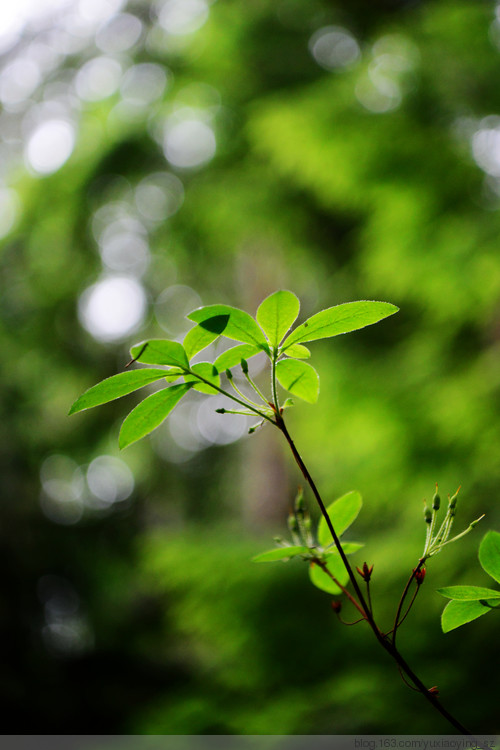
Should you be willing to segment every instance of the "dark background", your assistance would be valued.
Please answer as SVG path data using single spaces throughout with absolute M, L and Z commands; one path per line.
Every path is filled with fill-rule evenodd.
M 373 562 L 375 612 L 389 630 L 402 587 L 423 549 L 422 497 L 431 498 L 437 481 L 444 497 L 461 485 L 457 528 L 486 513 L 475 532 L 430 561 L 424 588 L 398 639 L 403 652 L 428 686 L 438 684 L 444 704 L 474 731 L 500 733 L 498 714 L 499 621 L 496 612 L 445 636 L 438 621 L 445 602 L 435 589 L 458 583 L 493 585 L 477 564 L 477 545 L 487 529 L 499 530 L 500 428 L 500 25 L 493 2 L 340 2 L 317 0 L 140 2 L 75 0 L 27 1 L 0 11 L 0 136 L 1 326 L 0 681 L 3 732 L 26 734 L 277 734 L 448 733 L 448 724 L 404 684 L 365 626 L 342 627 L 331 613 L 329 596 L 311 587 L 302 564 L 254 565 L 250 559 L 286 531 L 286 516 L 300 477 L 278 433 L 267 428 L 250 437 L 239 418 L 214 416 L 211 402 L 194 393 L 153 436 L 119 454 L 116 437 L 123 417 L 137 401 L 136 395 L 70 418 L 67 409 L 84 389 L 124 368 L 130 345 L 148 336 L 174 338 L 187 330 L 183 316 L 198 305 L 224 301 L 254 313 L 260 300 L 276 288 L 291 288 L 302 300 L 302 318 L 324 307 L 357 299 L 383 299 L 401 307 L 397 316 L 353 335 L 313 344 L 313 362 L 322 376 L 319 405 L 300 404 L 289 417 L 290 429 L 327 501 L 356 487 L 365 503 L 350 538 L 367 542 L 354 563 Z

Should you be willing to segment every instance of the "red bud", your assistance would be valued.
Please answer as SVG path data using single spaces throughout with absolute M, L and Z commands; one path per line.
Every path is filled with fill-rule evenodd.
M 423 582 L 425 578 L 426 573 L 426 569 L 422 567 L 422 568 L 419 569 L 414 571 L 415 575 L 415 579 L 418 585 L 420 586 Z

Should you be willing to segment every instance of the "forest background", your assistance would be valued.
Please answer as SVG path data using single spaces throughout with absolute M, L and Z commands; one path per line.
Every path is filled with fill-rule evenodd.
M 213 414 L 214 400 L 193 393 L 151 437 L 119 454 L 117 429 L 136 397 L 68 418 L 69 406 L 86 388 L 124 368 L 130 345 L 147 337 L 177 338 L 188 329 L 184 315 L 201 304 L 224 302 L 254 312 L 260 300 L 275 289 L 289 288 L 302 299 L 302 319 L 324 307 L 357 299 L 383 299 L 400 307 L 399 314 L 370 329 L 314 345 L 322 389 L 318 406 L 300 404 L 289 417 L 289 427 L 327 501 L 357 488 L 365 504 L 352 536 L 368 543 L 354 561 L 374 563 L 373 590 L 378 618 L 389 623 L 402 589 L 424 546 L 423 497 L 431 498 L 437 481 L 443 496 L 462 485 L 458 516 L 463 527 L 483 512 L 487 515 L 473 534 L 432 561 L 415 609 L 401 631 L 398 645 L 428 685 L 438 684 L 444 704 L 475 732 L 498 732 L 498 618 L 495 614 L 443 636 L 439 620 L 445 601 L 435 589 L 457 583 L 492 585 L 477 563 L 477 547 L 486 529 L 500 530 L 500 212 L 500 9 L 492 2 L 477 1 L 193 0 L 24 0 L 0 7 L 1 451 L 0 556 L 1 696 L 4 732 L 27 734 L 257 734 L 448 733 L 448 724 L 404 684 L 365 626 L 345 628 L 334 619 L 328 595 L 311 587 L 304 564 L 254 565 L 250 559 L 286 530 L 286 518 L 300 478 L 278 435 L 268 428 L 249 437 L 246 420 Z

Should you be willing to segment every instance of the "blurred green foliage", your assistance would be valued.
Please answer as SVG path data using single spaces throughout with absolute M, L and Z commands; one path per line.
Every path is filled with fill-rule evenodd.
M 484 511 L 487 519 L 460 545 L 433 559 L 416 608 L 398 636 L 402 651 L 428 685 L 438 684 L 444 704 L 475 732 L 499 732 L 496 669 L 500 654 L 496 614 L 444 636 L 438 620 L 444 602 L 434 589 L 459 583 L 489 584 L 475 557 L 484 530 L 499 529 L 500 431 L 500 165 L 499 24 L 494 3 L 463 0 L 432 2 L 298 0 L 197 3 L 184 18 L 174 2 L 47 3 L 32 17 L 2 31 L 0 86 L 2 277 L 0 344 L 2 352 L 0 553 L 3 557 L 0 620 L 4 656 L 0 683 L 6 731 L 23 733 L 252 734 L 447 733 L 450 728 L 404 685 L 365 627 L 343 629 L 331 614 L 328 596 L 312 588 L 300 564 L 256 566 L 249 559 L 286 527 L 287 510 L 300 477 L 271 429 L 229 443 L 240 432 L 222 433 L 204 410 L 201 393 L 178 419 L 188 426 L 179 445 L 166 427 L 118 457 L 118 426 L 135 397 L 67 419 L 69 406 L 88 386 L 123 369 L 130 344 L 142 338 L 181 335 L 183 315 L 201 303 L 225 302 L 254 312 L 261 299 L 276 288 L 290 288 L 304 301 L 302 315 L 352 299 L 384 299 L 402 310 L 382 325 L 314 346 L 321 387 L 319 406 L 300 405 L 288 425 L 326 499 L 357 489 L 366 501 L 352 536 L 370 540 L 355 560 L 372 562 L 375 606 L 389 628 L 401 589 L 423 548 L 422 496 L 430 497 L 437 480 L 444 495 L 462 484 L 458 519 L 464 527 Z

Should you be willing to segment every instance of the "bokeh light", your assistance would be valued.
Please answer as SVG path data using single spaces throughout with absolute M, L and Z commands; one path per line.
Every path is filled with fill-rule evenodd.
M 158 18 L 160 25 L 170 34 L 174 36 L 181 36 L 195 32 L 203 26 L 207 19 L 209 14 L 208 3 L 204 0 L 166 0 L 160 8 Z
M 154 222 L 161 222 L 173 215 L 179 210 L 184 199 L 184 188 L 180 179 L 174 175 L 166 172 L 161 172 L 149 175 L 139 182 L 135 191 L 135 202 L 138 210 L 144 219 Z
M 185 108 L 168 119 L 165 127 L 164 146 L 164 152 L 167 159 L 174 167 L 186 169 L 198 168 L 211 160 L 215 154 L 216 148 L 216 140 L 212 127 L 194 111 Z
M 25 149 L 25 160 L 28 166 L 41 175 L 47 175 L 56 171 L 66 162 L 73 152 L 75 141 L 75 133 L 73 125 L 69 121 L 58 119 L 50 119 L 41 122 L 30 136 Z
M 87 505 L 97 509 L 106 509 L 112 505 L 123 501 L 130 497 L 134 488 L 134 478 L 130 469 L 124 461 L 113 456 L 103 455 L 94 459 L 90 464 L 86 473 L 87 483 L 92 495 L 87 499 Z
M 106 98 L 112 95 L 118 88 L 120 84 L 122 73 L 122 68 L 119 62 L 115 59 L 105 56 L 100 56 L 93 59 L 84 64 L 78 72 L 75 79 L 75 89 L 77 94 L 82 100 L 90 102 L 98 101 Z
M 40 471 L 40 478 L 42 486 L 42 494 L 40 500 L 42 510 L 47 518 L 55 523 L 63 525 L 72 525 L 78 522 L 82 518 L 84 510 L 84 478 L 83 473 L 77 463 L 67 456 L 61 455 L 52 455 L 43 462 Z
M 84 291 L 80 298 L 78 309 L 80 321 L 86 330 L 97 340 L 106 343 L 117 341 L 121 340 L 137 329 L 143 320 L 146 312 L 147 306 L 146 294 L 142 285 L 134 278 L 116 275 L 105 277 Z
M 202 304 L 201 298 L 194 290 L 187 286 L 183 285 L 174 285 L 165 289 L 158 297 L 155 303 L 155 317 L 160 326 L 172 337 L 177 337 L 186 332 L 192 327 L 192 323 L 186 319 L 186 315 L 191 312 Z
M 335 26 L 328 26 L 319 29 L 313 34 L 309 42 L 309 49 L 314 58 L 319 65 L 327 70 L 333 70 L 347 68 L 351 67 L 360 59 L 361 51 L 358 43 L 352 34 L 343 28 Z

